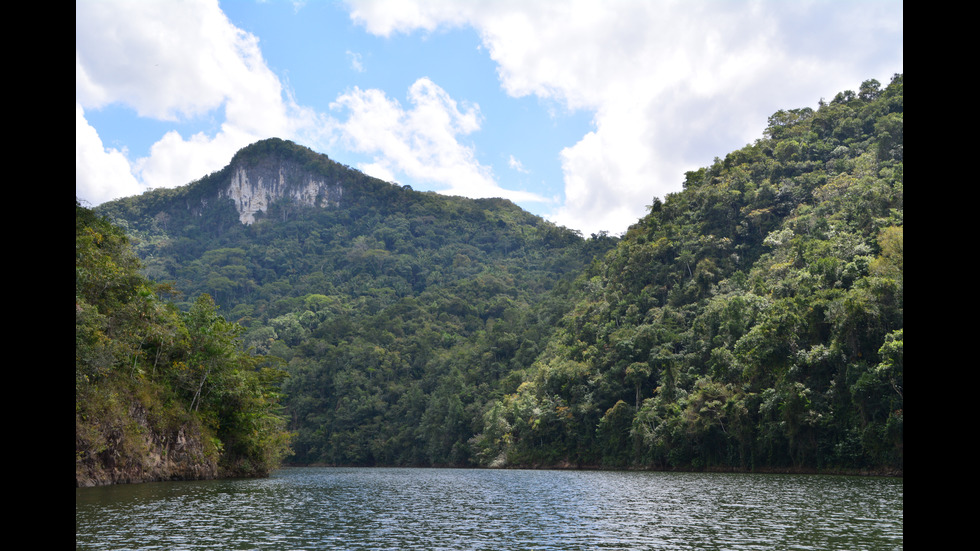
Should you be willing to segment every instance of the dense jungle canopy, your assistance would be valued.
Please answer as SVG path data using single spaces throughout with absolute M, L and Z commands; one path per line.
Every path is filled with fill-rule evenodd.
M 541 220 L 503 199 L 474 200 L 423 193 L 374 179 L 289 142 L 268 139 L 242 150 L 231 163 L 260 164 L 274 158 L 340 183 L 344 196 L 338 207 L 313 208 L 286 201 L 275 203 L 252 225 L 243 224 L 231 202 L 216 199 L 230 177 L 230 167 L 186 186 L 106 203 L 92 212 L 76 204 L 76 462 L 110 445 L 91 419 L 125 418 L 128 399 L 158 413 L 160 428 L 192 422 L 227 468 L 276 465 L 290 440 L 289 462 L 343 465 L 566 466 L 624 468 L 903 472 L 903 75 L 895 75 L 887 87 L 872 79 L 813 108 L 782 110 L 772 115 L 763 137 L 685 176 L 683 190 L 660 199 L 622 237 L 584 236 Z

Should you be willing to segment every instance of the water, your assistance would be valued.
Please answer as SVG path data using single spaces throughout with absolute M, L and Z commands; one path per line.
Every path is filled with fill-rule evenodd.
M 411 469 L 299 468 L 280 470 L 270 479 L 159 483 L 76 489 L 76 547 L 80 549 L 365 550 L 400 549 L 451 550 L 583 550 L 606 549 L 694 550 L 890 550 L 903 548 L 903 479 L 826 476 L 574 471 Z

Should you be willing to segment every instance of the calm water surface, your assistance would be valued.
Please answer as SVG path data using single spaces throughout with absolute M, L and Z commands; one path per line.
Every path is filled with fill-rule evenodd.
M 626 472 L 411 469 L 296 468 L 281 470 L 269 479 L 224 481 L 159 483 L 76 489 L 76 548 L 85 549 L 373 550 L 377 549 L 552 550 L 632 549 L 695 550 L 890 550 L 903 548 L 903 479 L 824 476 Z

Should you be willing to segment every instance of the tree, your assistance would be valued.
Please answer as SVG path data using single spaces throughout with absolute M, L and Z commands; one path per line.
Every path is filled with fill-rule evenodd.
M 640 397 L 641 387 L 649 378 L 652 372 L 652 369 L 648 362 L 633 362 L 627 369 L 625 374 L 628 383 L 635 386 L 635 408 L 639 409 L 640 405 Z
M 188 312 L 182 314 L 156 294 L 168 288 L 153 284 L 139 273 L 139 264 L 121 231 L 76 202 L 76 473 L 77 479 L 113 481 L 116 475 L 130 480 L 133 472 L 155 477 L 155 456 L 164 455 L 177 464 L 178 471 L 164 476 L 264 475 L 276 467 L 288 451 L 289 440 L 281 410 L 279 388 L 283 372 L 268 365 L 267 359 L 247 353 L 237 341 L 242 327 L 224 320 L 210 296 L 200 295 Z

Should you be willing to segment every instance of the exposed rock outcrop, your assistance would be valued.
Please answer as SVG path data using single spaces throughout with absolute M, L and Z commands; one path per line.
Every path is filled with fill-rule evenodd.
M 218 196 L 231 198 L 234 202 L 243 224 L 249 225 L 255 222 L 256 213 L 267 212 L 273 202 L 285 199 L 290 200 L 299 205 L 323 208 L 331 206 L 339 206 L 343 193 L 343 187 L 338 183 L 330 183 L 298 167 L 285 163 L 265 163 L 252 166 L 241 165 L 233 167 L 231 180 L 227 188 Z
M 147 419 L 146 411 L 137 403 L 130 408 L 130 419 L 125 423 L 108 421 L 97 428 L 95 435 L 90 429 L 85 435 L 99 440 L 103 445 L 98 447 L 99 452 L 79 457 L 76 449 L 76 487 L 87 487 L 123 483 L 134 483 L 175 480 L 198 480 L 215 479 L 221 475 L 218 464 L 218 454 L 210 440 L 192 423 L 163 431 Z M 80 438 L 80 432 L 76 426 L 76 439 Z M 87 445 L 81 449 L 93 449 Z

